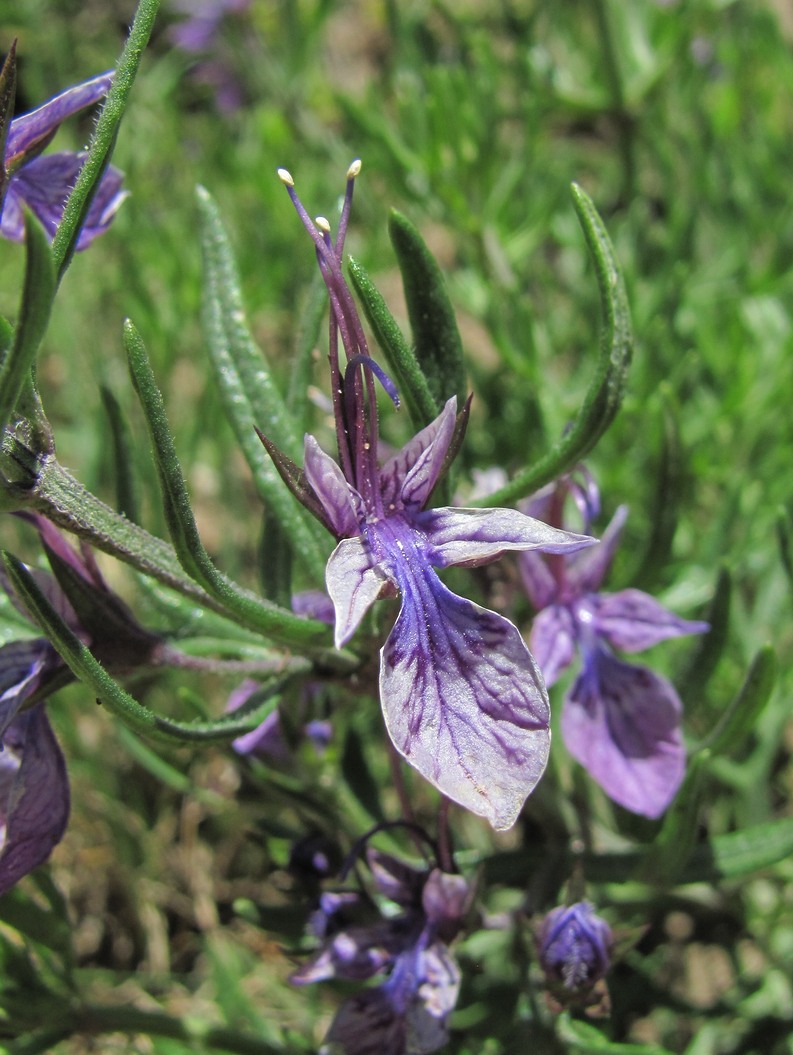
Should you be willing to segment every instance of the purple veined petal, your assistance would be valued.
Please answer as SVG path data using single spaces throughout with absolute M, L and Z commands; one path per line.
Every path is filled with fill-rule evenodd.
M 525 551 L 518 554 L 518 567 L 523 584 L 534 610 L 538 612 L 556 602 L 559 592 L 559 587 L 547 561 L 537 552 Z
M 20 242 L 24 241 L 24 221 L 23 206 L 27 206 L 41 222 L 48 237 L 52 239 L 62 218 L 65 203 L 81 169 L 85 155 L 64 152 L 47 155 L 34 159 L 15 173 L 9 182 L 0 228 L 0 233 L 10 240 Z M 99 235 L 106 231 L 127 194 L 121 188 L 123 174 L 111 166 L 105 173 L 84 222 L 77 244 L 78 249 L 83 250 Z
M 426 564 L 417 552 L 414 559 L 397 569 L 403 608 L 381 652 L 380 693 L 387 729 L 397 749 L 423 776 L 448 798 L 488 820 L 497 831 L 511 827 L 546 766 L 550 742 L 548 697 L 542 677 L 516 627 L 504 618 L 450 592 Z
M 304 441 L 304 471 L 306 478 L 322 504 L 338 538 L 349 538 L 359 534 L 359 519 L 362 514 L 363 502 L 357 491 L 349 484 L 337 463 L 322 450 L 314 437 L 307 434 Z
M 454 436 L 456 417 L 457 399 L 454 395 L 446 403 L 440 415 L 411 439 L 399 453 L 385 463 L 381 470 L 381 486 L 384 505 L 387 509 L 391 506 L 419 509 L 426 503 L 439 478 L 447 452 Z
M 39 687 L 44 669 L 48 662 L 58 658 L 51 644 L 44 637 L 23 641 L 12 641 L 0 648 L 0 746 L 6 730 L 14 720 L 25 701 L 33 695 Z
M 601 786 L 610 798 L 632 812 L 654 818 L 660 816 L 669 805 L 683 780 L 685 767 L 685 750 L 681 730 L 681 703 L 671 683 L 647 668 L 624 663 L 603 648 L 597 648 L 590 656 L 565 702 L 561 718 L 562 735 L 569 752 Z
M 50 138 L 64 120 L 99 102 L 109 91 L 115 71 L 110 70 L 84 82 L 73 86 L 52 98 L 36 109 L 12 120 L 6 144 L 5 162 L 7 169 L 13 169 L 19 158 Z
M 640 652 L 666 639 L 698 633 L 706 633 L 709 629 L 709 624 L 701 621 L 687 621 L 675 615 L 651 596 L 637 589 L 627 589 L 614 594 L 596 595 L 587 599 L 594 604 L 594 621 L 596 633 L 614 647 L 629 653 Z
M 335 610 L 335 645 L 340 649 L 352 636 L 371 605 L 389 590 L 389 582 L 378 569 L 372 566 L 370 555 L 360 538 L 346 538 L 339 543 L 329 559 L 326 568 L 326 585 Z
M 571 589 L 576 594 L 583 594 L 597 591 L 603 582 L 613 561 L 628 514 L 628 507 L 623 505 L 618 508 L 603 535 L 599 545 L 572 560 L 568 565 L 567 574 Z
M 69 816 L 69 788 L 64 760 L 43 708 L 41 704 L 18 717 L 8 729 L 4 749 L 0 756 L 0 830 L 2 837 L 0 848 L 0 896 L 20 879 L 44 862 L 64 834 Z
M 551 687 L 572 662 L 575 654 L 576 630 L 572 614 L 566 606 L 553 605 L 538 612 L 533 621 L 530 639 L 530 649 L 542 673 L 547 687 Z
M 441 568 L 459 565 L 472 567 L 493 560 L 507 550 L 538 550 L 551 553 L 568 553 L 597 543 L 594 539 L 555 528 L 513 509 L 472 509 L 444 507 L 413 514 L 411 522 L 426 535 L 429 559 L 433 566 Z
M 461 978 L 459 967 L 445 945 L 439 941 L 419 953 L 418 975 L 421 980 L 417 993 L 418 999 L 409 1013 L 409 1029 L 416 1051 L 427 1055 L 440 1049 L 449 1040 L 445 1022 L 457 1003 Z

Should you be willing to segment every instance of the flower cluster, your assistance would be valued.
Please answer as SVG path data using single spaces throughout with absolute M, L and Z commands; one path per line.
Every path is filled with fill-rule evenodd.
M 356 891 L 324 893 L 312 921 L 312 933 L 323 942 L 320 949 L 292 975 L 292 982 L 300 985 L 333 978 L 361 982 L 382 974 L 387 976 L 379 986 L 365 989 L 344 1003 L 338 1011 L 325 1040 L 339 1045 L 346 1055 L 427 1055 L 442 1048 L 448 1038 L 446 1022 L 456 1003 L 460 980 L 459 969 L 448 947 L 459 930 L 472 893 L 464 878 L 435 868 L 420 871 L 387 854 L 368 847 L 366 857 L 376 893 L 400 909 L 396 914 L 380 912 L 372 899 Z
M 0 180 L 0 235 L 13 241 L 22 242 L 24 238 L 24 207 L 30 209 L 40 221 L 49 237 L 53 237 L 62 217 L 64 205 L 76 180 L 86 155 L 82 152 L 65 151 L 41 155 L 64 120 L 102 101 L 109 89 L 114 75 L 112 70 L 63 91 L 35 110 L 15 118 L 8 124 Z M 84 221 L 76 248 L 83 250 L 99 235 L 106 231 L 127 194 L 122 188 L 123 173 L 110 165 L 103 176 Z M 13 76 L 13 53 L 4 67 L 4 74 Z
M 263 437 L 278 469 L 295 494 L 339 541 L 327 565 L 326 584 L 335 609 L 335 640 L 339 648 L 351 638 L 375 599 L 399 593 L 402 602 L 399 616 L 381 651 L 380 694 L 387 730 L 396 749 L 447 797 L 486 819 L 497 829 L 509 829 L 545 769 L 550 744 L 548 696 L 536 664 L 516 627 L 507 619 L 451 592 L 436 572 L 457 565 L 472 567 L 494 560 L 507 550 L 537 550 L 560 555 L 592 544 L 592 539 L 557 529 L 513 509 L 428 508 L 434 490 L 460 445 L 469 407 L 458 414 L 455 395 L 449 398 L 438 417 L 414 436 L 399 452 L 380 464 L 375 379 L 379 380 L 395 403 L 399 402 L 392 384 L 370 354 L 355 304 L 342 272 L 343 248 L 359 161 L 349 168 L 345 199 L 335 243 L 325 218 L 312 222 L 296 194 L 290 173 L 278 172 L 314 244 L 330 300 L 329 356 L 339 462 L 327 455 L 312 436 L 306 435 L 303 472 Z M 339 362 L 339 333 L 346 356 L 346 367 Z
M 671 682 L 648 668 L 621 661 L 611 649 L 637 653 L 665 639 L 708 631 L 708 623 L 681 619 L 644 592 L 629 588 L 613 594 L 599 592 L 611 564 L 627 514 L 625 507 L 619 508 L 604 534 L 601 543 L 583 555 L 543 558 L 526 552 L 519 559 L 523 582 L 537 612 L 529 641 L 549 687 L 573 661 L 576 651 L 580 651 L 583 667 L 565 700 L 560 725 L 567 748 L 614 801 L 633 812 L 653 818 L 663 813 L 676 793 L 685 773 L 685 750 L 681 728 L 682 704 Z M 586 530 L 599 511 L 599 492 L 590 475 L 583 471 L 575 477 L 568 476 L 540 492 L 526 506 L 532 515 L 558 526 L 564 522 L 564 505 L 569 497 L 578 507 Z

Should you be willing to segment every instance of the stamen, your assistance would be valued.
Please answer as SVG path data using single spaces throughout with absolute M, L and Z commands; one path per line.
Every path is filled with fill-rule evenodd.
M 331 225 L 327 218 L 323 216 L 316 216 L 315 219 L 315 223 L 317 227 L 324 233 L 329 234 L 331 230 Z
M 289 187 L 294 187 L 294 180 L 290 172 L 284 168 L 278 168 L 277 173 L 279 178 L 283 183 Z
M 353 180 L 360 174 L 362 167 L 362 163 L 360 159 L 355 159 L 350 165 L 347 172 L 347 180 Z
M 396 408 L 400 408 L 400 398 L 396 385 L 377 362 L 367 355 L 357 355 L 349 359 L 345 371 L 345 387 L 350 383 L 351 371 L 360 366 L 367 368 L 375 375 Z

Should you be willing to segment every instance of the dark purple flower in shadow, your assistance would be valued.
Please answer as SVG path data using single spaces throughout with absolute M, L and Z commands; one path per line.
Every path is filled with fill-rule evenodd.
M 359 161 L 350 167 L 338 234 L 334 244 L 326 219 L 313 224 L 296 194 L 290 173 L 278 171 L 314 244 L 330 299 L 329 359 L 339 462 L 322 451 L 314 437 L 306 435 L 303 472 L 263 437 L 280 473 L 296 495 L 339 541 L 327 564 L 326 585 L 335 609 L 335 641 L 340 648 L 352 637 L 374 600 L 399 593 L 402 608 L 381 652 L 380 696 L 387 729 L 396 749 L 447 797 L 488 820 L 495 829 L 509 829 L 545 769 L 549 747 L 549 712 L 546 690 L 535 662 L 515 626 L 505 618 L 449 591 L 437 571 L 456 565 L 474 567 L 496 559 L 507 550 L 539 550 L 560 554 L 591 544 L 592 539 L 555 529 L 511 509 L 427 508 L 433 491 L 460 446 L 469 408 L 457 413 L 456 396 L 449 399 L 440 415 L 381 465 L 375 385 L 377 379 L 397 406 L 399 399 L 390 380 L 370 355 L 359 316 L 342 271 L 343 248 Z M 339 333 L 347 364 L 340 363 Z
M 42 152 L 52 139 L 62 122 L 102 100 L 110 88 L 114 71 L 109 71 L 63 91 L 35 110 L 10 120 L 3 159 L 4 190 L 0 220 L 0 235 L 18 243 L 24 240 L 24 207 L 29 208 L 41 222 L 51 240 L 61 220 L 65 204 L 86 156 L 85 152 L 64 151 L 42 156 Z M 127 194 L 122 188 L 123 173 L 110 165 L 102 177 L 82 227 L 77 244 L 78 251 L 84 249 L 99 235 L 106 231 Z
M 225 30 L 230 19 L 245 15 L 251 6 L 252 0 L 171 0 L 171 7 L 184 15 L 183 19 L 171 27 L 169 35 L 175 47 L 199 60 L 190 71 L 191 78 L 211 88 L 219 110 L 229 113 L 239 109 L 246 101 L 245 83 L 241 74 L 239 59 L 227 45 Z
M 387 976 L 377 987 L 364 989 L 341 1005 L 326 1037 L 326 1044 L 337 1044 L 346 1055 L 429 1055 L 443 1047 L 448 1039 L 447 1020 L 456 1003 L 461 975 L 448 946 L 458 932 L 471 898 L 470 886 L 464 878 L 435 869 L 419 871 L 390 856 L 369 848 L 366 855 L 376 892 L 402 911 L 379 914 L 372 900 L 352 890 L 325 894 L 312 920 L 313 933 L 324 940 L 321 949 L 291 977 L 296 985 L 335 978 L 361 982 L 380 975 Z
M 543 970 L 553 1008 L 558 1011 L 565 1007 L 585 1007 L 591 1012 L 603 1009 L 603 1001 L 609 998 L 603 980 L 610 967 L 613 944 L 613 937 L 609 925 L 597 915 L 589 902 L 583 901 L 567 906 L 560 906 L 550 911 L 540 924 L 537 936 L 538 959 Z
M 613 654 L 614 648 L 630 653 L 641 651 L 668 638 L 708 631 L 708 623 L 680 619 L 643 591 L 628 589 L 612 594 L 598 592 L 612 561 L 628 510 L 620 506 L 600 542 L 585 554 L 544 559 L 532 554 L 522 554 L 519 559 L 523 582 L 537 612 L 529 643 L 550 687 L 581 652 L 583 668 L 565 699 L 560 728 L 568 749 L 615 802 L 636 813 L 655 818 L 666 810 L 684 777 L 685 753 L 681 727 L 682 704 L 671 682 L 648 668 L 624 662 Z M 565 500 L 572 497 L 582 515 L 586 531 L 599 510 L 599 495 L 590 475 L 584 472 L 578 480 L 568 476 L 537 495 L 527 506 L 532 514 L 562 525 Z
M 69 789 L 64 760 L 45 713 L 43 700 L 72 677 L 65 664 L 46 637 L 10 642 L 0 648 L 0 895 L 44 861 L 65 832 L 69 811 Z M 37 584 L 73 632 L 113 669 L 124 670 L 147 660 L 155 662 L 161 639 L 139 627 L 122 601 L 106 587 L 90 549 L 85 545 L 80 554 L 71 549 L 52 524 L 37 514 L 19 514 L 36 526 L 57 579 L 41 571 L 33 571 Z M 24 616 L 28 614 L 5 577 L 0 575 L 0 584 Z
M 5 729 L 0 757 L 0 895 L 4 894 L 20 879 L 45 861 L 64 834 L 68 820 L 70 803 L 69 788 L 64 759 L 48 721 L 43 705 L 38 704 L 16 717 Z

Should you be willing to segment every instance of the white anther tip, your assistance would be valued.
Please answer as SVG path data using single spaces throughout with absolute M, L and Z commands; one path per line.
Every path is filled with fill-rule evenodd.
M 279 168 L 277 172 L 279 179 L 286 185 L 290 187 L 294 187 L 294 180 L 290 172 L 283 168 Z
M 330 233 L 331 229 L 330 223 L 326 217 L 322 216 L 317 216 L 315 219 L 315 224 L 317 228 L 326 233 Z
M 355 159 L 350 165 L 347 172 L 347 179 L 350 180 L 354 179 L 361 173 L 362 163 L 360 159 Z

